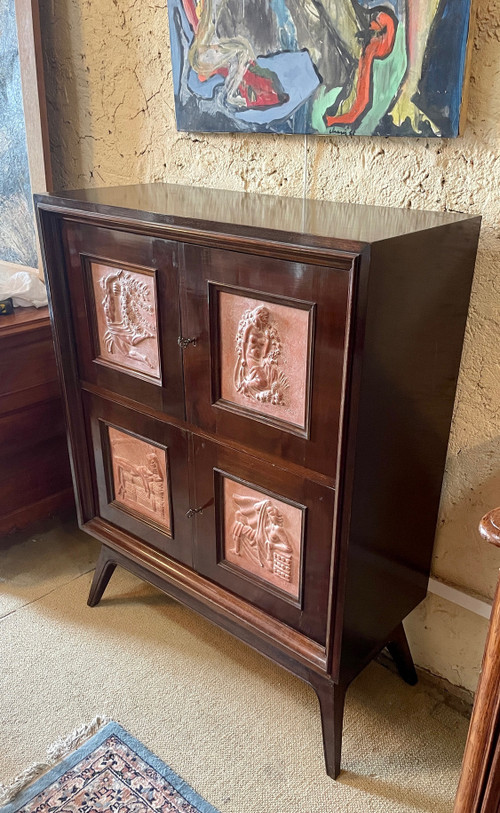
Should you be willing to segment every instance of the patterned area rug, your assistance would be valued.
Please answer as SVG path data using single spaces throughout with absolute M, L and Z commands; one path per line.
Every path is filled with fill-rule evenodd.
M 32 813 L 46 811 L 53 813 L 97 813 L 101 811 L 116 811 L 120 813 L 193 813 L 217 813 L 217 811 L 159 759 L 117 724 L 111 721 L 62 762 L 17 795 L 14 800 L 0 808 L 1 813 Z

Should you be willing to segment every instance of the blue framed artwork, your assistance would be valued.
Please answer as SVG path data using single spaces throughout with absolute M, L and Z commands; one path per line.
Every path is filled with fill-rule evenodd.
M 252 132 L 444 137 L 458 136 L 467 58 L 471 0 L 303 0 L 168 0 L 177 126 L 179 130 L 205 132 Z
M 20 65 L 14 0 L 0 0 L 0 262 L 37 268 L 38 262 L 27 148 L 25 123 L 22 98 Z

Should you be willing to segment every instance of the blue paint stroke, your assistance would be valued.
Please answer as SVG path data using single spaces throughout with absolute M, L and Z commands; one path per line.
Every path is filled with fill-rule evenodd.
M 240 121 L 265 125 L 274 122 L 281 121 L 290 117 L 318 88 L 320 81 L 308 52 L 303 51 L 292 53 L 281 53 L 267 57 L 260 57 L 256 60 L 260 67 L 269 69 L 277 74 L 284 91 L 289 97 L 289 101 L 281 105 L 264 110 L 250 109 L 235 113 L 234 117 Z
M 214 97 L 216 87 L 222 85 L 225 80 L 223 75 L 216 74 L 203 81 L 200 80 L 197 74 L 194 70 L 190 69 L 188 76 L 187 86 L 191 92 L 201 98 L 208 99 L 213 99 Z
M 271 0 L 271 7 L 276 16 L 277 21 L 280 31 L 280 41 L 282 51 L 297 51 L 299 48 L 297 40 L 297 31 L 289 10 L 283 0 Z
M 171 46 L 171 60 L 173 77 L 174 91 L 176 98 L 180 92 L 182 69 L 184 58 L 182 44 L 183 40 L 189 47 L 194 37 L 194 33 L 190 26 L 186 16 L 184 10 L 181 0 L 169 0 L 168 5 L 169 23 L 171 34 L 170 38 Z M 179 31 L 178 22 L 180 22 L 181 27 Z
M 437 18 L 432 28 L 427 45 L 427 51 L 422 78 L 419 87 L 424 111 L 439 126 L 444 137 L 454 137 L 458 135 L 461 102 L 467 52 L 468 27 L 470 12 L 470 0 L 448 0 L 438 11 Z

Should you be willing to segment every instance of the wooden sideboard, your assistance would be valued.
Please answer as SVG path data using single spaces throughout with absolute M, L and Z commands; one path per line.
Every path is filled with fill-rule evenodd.
M 60 388 L 57 373 L 48 308 L 16 308 L 13 315 L 0 317 L 0 536 L 73 504 L 73 495 Z
M 351 680 L 387 644 L 405 680 L 417 680 L 401 621 L 425 596 L 480 222 L 467 216 L 296 200 L 159 184 L 74 192 L 36 198 L 67 417 L 80 524 L 103 543 L 88 603 L 97 604 L 116 565 L 123 565 L 229 631 L 313 686 L 320 701 L 327 772 L 334 777 L 339 773 L 344 695 Z

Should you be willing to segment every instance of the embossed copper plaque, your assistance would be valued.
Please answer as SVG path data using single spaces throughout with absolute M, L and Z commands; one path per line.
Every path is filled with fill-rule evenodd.
M 221 291 L 219 295 L 219 334 L 221 397 L 225 400 L 266 416 L 284 421 L 301 428 L 305 428 L 307 407 L 310 348 L 310 311 L 301 308 L 264 301 Z
M 168 464 L 165 450 L 110 426 L 108 428 L 114 490 L 114 502 L 135 514 L 139 514 L 161 526 L 167 534 L 171 534 L 168 479 Z
M 128 270 L 99 263 L 91 262 L 91 273 L 96 313 L 99 348 L 99 357 L 108 363 L 158 379 L 160 378 L 160 369 L 157 330 L 157 320 L 155 290 L 155 282 L 153 274 L 137 270 Z
M 224 477 L 223 499 L 224 503 L 224 556 L 227 561 L 283 590 L 298 600 L 299 594 L 303 532 L 304 510 Z

